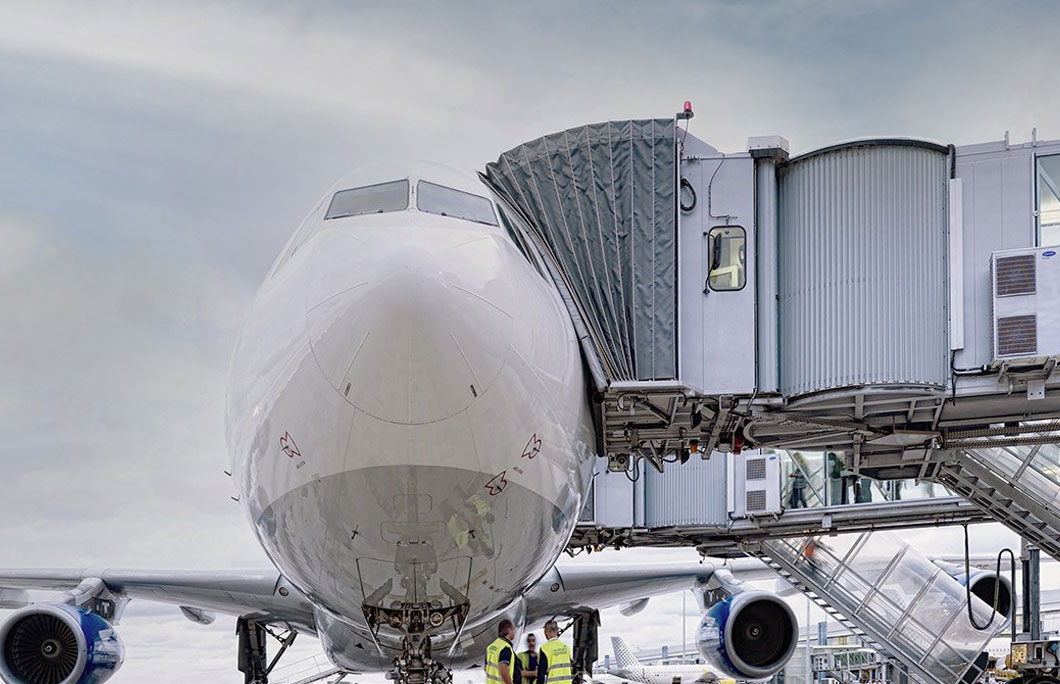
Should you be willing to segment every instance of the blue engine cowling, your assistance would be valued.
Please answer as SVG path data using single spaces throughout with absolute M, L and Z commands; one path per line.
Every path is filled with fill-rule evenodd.
M 1012 608 L 1012 589 L 1010 580 L 1006 577 L 997 575 L 994 571 L 972 571 L 970 584 L 971 592 L 989 606 L 994 606 L 995 600 L 995 592 L 997 595 L 997 612 L 1005 618 L 1006 624 Z M 955 577 L 961 584 L 965 584 L 963 572 Z
M 111 625 L 97 614 L 65 604 L 35 604 L 22 609 L 10 616 L 0 627 L 0 678 L 11 684 L 102 684 L 121 666 L 124 656 L 124 647 Z
M 728 597 L 712 605 L 703 616 L 697 634 L 697 645 L 700 652 L 717 670 L 734 679 L 753 680 L 767 679 L 783 668 L 794 652 L 798 638 L 798 623 L 793 611 L 784 600 L 770 593 L 759 591 L 747 591 Z

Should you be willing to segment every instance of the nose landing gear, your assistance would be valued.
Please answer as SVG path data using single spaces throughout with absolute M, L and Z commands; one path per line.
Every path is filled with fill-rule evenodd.
M 404 637 L 402 644 L 402 654 L 394 659 L 394 668 L 387 673 L 387 678 L 399 684 L 452 684 L 452 672 L 440 663 L 431 659 L 431 644 L 429 636 L 424 635 L 418 638 L 412 637 Z
M 387 673 L 387 678 L 399 684 L 452 684 L 452 672 L 431 656 L 431 636 L 445 626 L 452 626 L 458 638 L 468 614 L 469 604 L 464 600 L 446 607 L 441 607 L 427 603 L 403 603 L 391 608 L 365 604 L 363 608 L 366 620 L 374 636 L 383 624 L 403 633 L 401 654 L 394 659 L 394 668 Z

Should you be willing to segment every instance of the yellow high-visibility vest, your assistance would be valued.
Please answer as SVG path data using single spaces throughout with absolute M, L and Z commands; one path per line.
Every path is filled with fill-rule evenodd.
M 505 648 L 511 648 L 514 656 L 514 649 L 510 643 L 502 637 L 497 637 L 488 647 L 486 652 L 485 671 L 487 683 L 493 682 L 497 684 L 503 684 L 503 680 L 500 675 L 499 664 L 500 666 L 500 655 Z M 509 665 L 510 676 L 514 667 L 514 663 Z
M 539 651 L 546 658 L 547 664 L 546 681 L 536 684 L 568 684 L 572 679 L 572 667 L 570 649 L 558 637 L 549 640 L 540 647 Z

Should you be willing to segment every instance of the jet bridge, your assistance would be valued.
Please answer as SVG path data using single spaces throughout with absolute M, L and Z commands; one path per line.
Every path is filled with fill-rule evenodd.
M 985 429 L 1004 423 L 1060 417 L 1060 377 L 1053 373 L 1060 351 L 1060 275 L 1060 141 L 953 146 L 917 139 L 869 139 L 843 143 L 791 157 L 781 136 L 751 138 L 745 150 L 724 153 L 688 132 L 687 118 L 616 121 L 577 127 L 517 146 L 487 165 L 483 178 L 500 200 L 508 228 L 531 260 L 556 283 L 568 306 L 596 384 L 600 454 L 619 472 L 643 459 L 660 470 L 666 462 L 749 446 L 841 450 L 853 456 L 897 453 L 911 459 L 943 445 L 951 431 Z
M 689 112 L 675 118 L 609 122 L 574 128 L 514 147 L 487 166 L 483 178 L 499 198 L 508 228 L 529 259 L 556 284 L 567 304 L 596 386 L 598 449 L 612 472 L 635 478 L 645 463 L 654 471 L 749 448 L 836 452 L 854 477 L 910 478 L 941 483 L 970 501 L 979 514 L 999 520 L 1060 559 L 1060 519 L 1055 514 L 1060 466 L 1035 466 L 1060 443 L 1060 243 L 1060 141 L 995 142 L 958 146 L 907 138 L 861 139 L 791 156 L 781 136 L 751 138 L 745 150 L 725 153 L 689 133 Z M 659 531 L 633 523 L 626 534 L 610 529 L 585 530 L 584 545 L 650 536 Z

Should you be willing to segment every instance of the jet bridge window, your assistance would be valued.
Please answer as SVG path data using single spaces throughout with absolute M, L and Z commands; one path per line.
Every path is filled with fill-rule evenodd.
M 734 226 L 720 226 L 711 229 L 707 235 L 708 285 L 712 291 L 734 291 L 743 289 L 746 282 L 745 255 L 746 233 L 742 227 Z
M 405 179 L 396 181 L 340 191 L 334 194 L 325 216 L 328 219 L 405 210 L 409 205 L 409 181 Z
M 417 185 L 417 207 L 423 212 L 468 220 L 489 225 L 496 226 L 497 222 L 492 202 L 487 198 L 424 181 L 420 181 Z
M 1038 156 L 1037 163 L 1037 194 L 1038 200 L 1037 211 L 1038 233 L 1038 245 L 1043 246 L 1060 245 L 1060 155 Z

